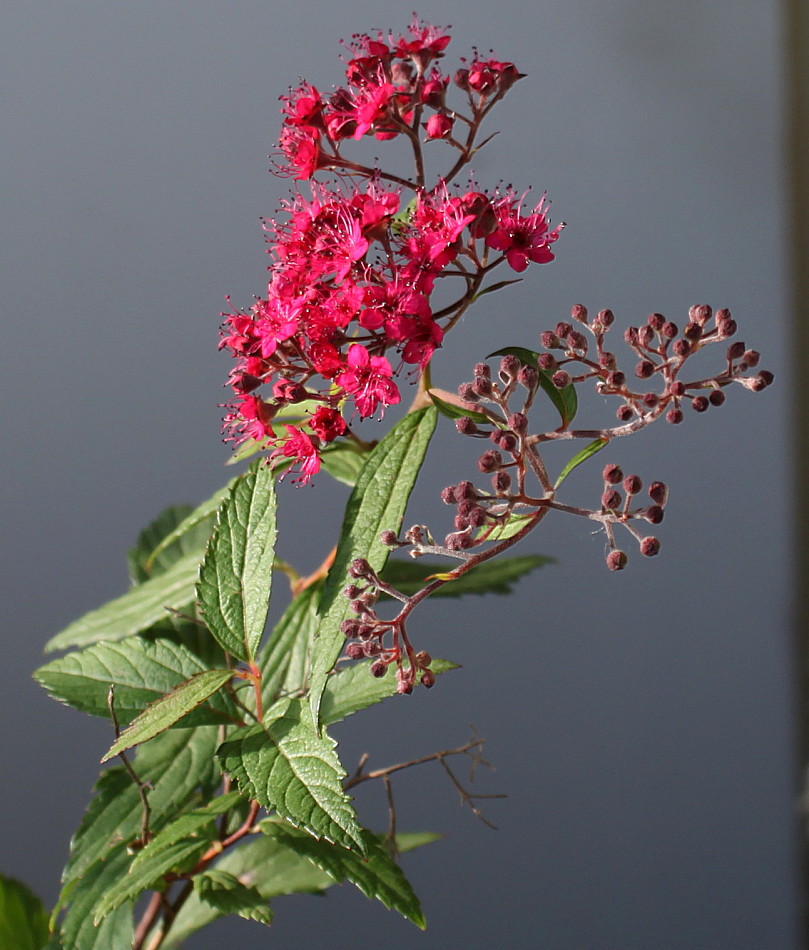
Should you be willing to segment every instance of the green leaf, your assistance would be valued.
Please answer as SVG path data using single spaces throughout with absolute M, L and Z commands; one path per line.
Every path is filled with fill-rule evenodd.
M 320 593 L 320 585 L 313 585 L 305 590 L 293 600 L 279 620 L 259 655 L 258 666 L 262 673 L 262 693 L 264 708 L 268 709 L 279 697 L 303 689 L 309 671 L 311 648 L 319 623 L 317 609 Z
M 453 420 L 466 417 L 471 418 L 475 423 L 490 425 L 494 424 L 492 419 L 483 412 L 468 408 L 464 405 L 457 405 L 441 398 L 437 395 L 435 390 L 431 390 L 427 393 L 436 407 L 443 416 Z
M 222 670 L 209 670 L 196 674 L 148 706 L 123 732 L 101 760 L 102 764 L 121 752 L 134 746 L 143 743 L 169 728 L 209 698 L 233 677 L 233 671 L 228 669 Z
M 338 481 L 351 487 L 355 485 L 360 472 L 369 454 L 369 450 L 360 447 L 352 441 L 338 441 L 325 446 L 321 451 L 321 459 L 323 466 L 330 475 Z
M 115 686 L 114 705 L 118 722 L 125 726 L 142 712 L 145 707 L 193 676 L 206 670 L 202 662 L 186 648 L 169 640 L 144 641 L 138 636 L 120 642 L 97 644 L 82 651 L 71 653 L 40 667 L 33 676 L 54 698 L 90 715 L 109 717 L 108 693 L 111 685 Z M 184 726 L 233 721 L 235 714 L 233 706 L 220 695 L 214 695 L 206 706 L 188 715 L 183 721 Z
M 338 843 L 349 849 L 364 851 L 363 839 L 350 799 L 343 790 L 341 783 L 346 774 L 335 752 L 336 744 L 328 735 L 315 735 L 308 706 L 298 700 L 290 700 L 284 713 L 263 725 L 236 730 L 218 751 L 223 770 L 233 778 L 241 791 L 267 808 L 273 808 L 283 817 L 307 830 L 311 835 Z
M 166 558 L 171 556 L 170 552 L 178 548 L 184 551 L 198 551 L 201 555 L 212 532 L 215 516 L 222 502 L 230 490 L 235 480 L 234 478 L 208 499 L 189 512 L 173 529 L 157 540 L 152 550 L 147 553 L 145 568 L 152 573 L 166 563 Z
M 101 641 L 112 641 L 121 640 L 147 629 L 165 617 L 167 610 L 186 611 L 195 603 L 195 583 L 198 575 L 200 558 L 198 553 L 192 553 L 181 558 L 162 574 L 151 578 L 101 607 L 89 612 L 59 633 L 46 644 L 45 652 L 76 647 L 82 647 Z
M 347 716 L 396 694 L 396 681 L 393 675 L 374 677 L 370 672 L 371 660 L 364 660 L 335 673 L 328 679 L 321 706 L 321 720 L 326 726 L 342 720 Z M 430 668 L 437 675 L 458 668 L 458 664 L 440 659 L 433 659 Z
M 0 874 L 0 950 L 42 950 L 49 938 L 48 915 L 40 900 L 24 883 Z
M 129 571 L 133 584 L 142 583 L 151 576 L 159 575 L 183 556 L 197 552 L 201 556 L 213 527 L 213 512 L 209 512 L 205 518 L 197 518 L 195 509 L 188 505 L 173 505 L 163 510 L 154 521 L 141 532 L 134 547 L 128 552 Z
M 240 917 L 269 925 L 273 916 L 266 900 L 255 887 L 242 884 L 238 878 L 226 871 L 213 869 L 194 878 L 194 889 L 202 901 L 224 915 L 236 914 Z
M 458 578 L 437 589 L 430 597 L 456 597 L 468 594 L 484 595 L 488 593 L 511 594 L 513 583 L 533 570 L 553 562 L 552 558 L 540 555 L 519 556 L 494 558 L 477 566 Z M 406 561 L 390 559 L 382 573 L 381 578 L 405 595 L 413 595 L 429 583 L 428 577 L 445 571 L 448 565 L 437 562 L 425 562 L 420 559 Z
M 509 285 L 521 282 L 524 278 L 515 278 L 517 279 L 504 280 L 497 282 L 482 289 L 473 296 L 471 302 L 473 303 L 483 296 L 501 289 Z
M 399 531 L 407 503 L 435 427 L 437 412 L 431 407 L 407 414 L 370 453 L 348 502 L 335 558 L 325 584 L 320 606 L 322 620 L 314 647 L 309 687 L 309 698 L 314 724 L 317 729 L 320 703 L 327 679 L 342 648 L 345 638 L 339 627 L 350 611 L 349 602 L 342 594 L 350 564 L 357 557 L 365 558 L 374 570 L 382 570 L 390 550 L 378 540 L 382 529 Z
M 595 454 L 603 449 L 610 441 L 606 439 L 596 439 L 571 458 L 564 467 L 561 472 L 555 483 L 554 488 L 558 488 L 569 474 L 578 466 Z
M 182 814 L 163 828 L 136 856 L 133 867 L 142 861 L 149 860 L 156 854 L 185 839 L 193 837 L 203 837 L 210 841 L 216 830 L 214 826 L 215 818 L 234 808 L 245 800 L 239 792 L 229 792 L 214 799 L 207 805 Z M 207 828 L 213 834 L 203 834 Z
M 146 889 L 163 890 L 165 885 L 164 878 L 167 873 L 181 873 L 191 870 L 208 848 L 209 844 L 206 840 L 191 839 L 179 842 L 141 860 L 132 862 L 127 873 L 119 876 L 106 891 L 101 899 L 95 906 L 93 919 L 96 926 L 108 915 L 124 904 L 138 897 Z
M 485 534 L 488 540 L 494 542 L 508 539 L 519 533 L 536 516 L 533 514 L 519 514 L 511 512 L 505 521 L 492 529 L 488 524 L 477 531 L 477 538 Z
M 261 835 L 256 840 L 248 841 L 227 852 L 217 862 L 216 869 L 230 873 L 244 885 L 254 887 L 266 901 L 284 895 L 295 893 L 320 894 L 336 882 L 307 859 L 269 836 Z M 197 894 L 193 893 L 181 908 L 160 950 L 175 950 L 192 934 L 226 913 L 201 902 Z M 437 840 L 441 835 L 423 833 L 396 835 L 397 851 L 401 854 Z
M 115 950 L 131 947 L 134 936 L 132 902 L 125 901 L 97 927 L 94 922 L 93 911 L 96 904 L 126 873 L 127 868 L 132 859 L 122 841 L 107 854 L 104 860 L 96 861 L 85 869 L 79 883 L 71 890 L 69 907 L 61 926 L 61 934 L 64 947 L 69 950 Z
M 263 833 L 268 835 L 305 857 L 339 883 L 348 880 L 371 899 L 378 899 L 387 907 L 398 912 L 421 929 L 425 929 L 426 922 L 418 899 L 402 871 L 380 844 L 376 836 L 363 829 L 363 835 L 367 857 L 363 858 L 354 853 L 322 841 L 318 841 L 297 829 L 265 821 L 260 826 Z
M 569 426 L 576 414 L 578 406 L 577 394 L 575 386 L 571 384 L 561 389 L 557 388 L 552 381 L 552 374 L 539 368 L 537 360 L 538 353 L 519 346 L 512 346 L 500 349 L 490 354 L 487 359 L 497 356 L 514 355 L 525 365 L 533 366 L 539 372 L 539 384 L 560 414 L 563 429 Z
M 269 602 L 276 533 L 276 517 L 275 477 L 269 466 L 259 462 L 254 464 L 236 481 L 219 511 L 218 522 L 201 567 L 197 591 L 203 616 L 213 635 L 226 651 L 244 662 L 252 662 L 264 630 Z
M 199 794 L 210 795 L 222 779 L 214 755 L 219 740 L 217 727 L 199 727 L 193 729 L 173 730 L 156 737 L 137 751 L 134 764 L 139 778 L 151 786 L 148 794 L 151 811 L 151 829 L 156 832 L 186 809 L 198 803 Z M 108 855 L 121 841 L 127 844 L 141 836 L 142 806 L 138 789 L 122 767 L 109 769 L 102 774 L 96 786 L 96 793 L 71 843 L 70 857 L 62 878 L 68 884 L 82 877 L 89 866 Z

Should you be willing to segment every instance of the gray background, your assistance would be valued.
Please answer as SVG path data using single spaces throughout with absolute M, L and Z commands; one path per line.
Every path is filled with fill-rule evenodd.
M 450 0 L 419 10 L 426 20 L 454 26 L 447 64 L 479 44 L 528 73 L 491 119 L 503 133 L 474 165 L 482 186 L 503 180 L 550 193 L 554 218 L 569 222 L 552 266 L 530 268 L 523 284 L 481 302 L 435 360 L 436 381 L 451 389 L 483 354 L 509 342 L 530 346 L 576 302 L 614 309 L 622 326 L 658 309 L 680 323 L 692 302 L 732 307 L 747 342 L 763 351 L 778 385 L 759 397 L 738 389 L 724 408 L 613 446 L 610 458 L 672 487 L 660 556 L 613 576 L 603 567 L 603 543 L 581 522 L 556 518 L 526 549 L 555 553 L 560 563 L 524 581 L 514 598 L 425 605 L 415 627 L 418 645 L 465 665 L 436 687 L 356 717 L 339 734 L 348 764 L 368 749 L 376 766 L 465 741 L 472 721 L 484 736 L 495 773 L 478 776 L 478 790 L 510 795 L 485 809 L 500 830 L 492 833 L 461 808 L 439 768 L 410 773 L 397 784 L 400 828 L 445 830 L 446 840 L 404 860 L 430 921 L 425 935 L 350 889 L 277 901 L 273 931 L 240 922 L 221 924 L 188 943 L 199 950 L 239 937 L 250 947 L 372 942 L 387 948 L 491 947 L 779 950 L 796 946 L 789 661 L 788 402 L 779 18 L 776 3 L 711 0 L 464 4 Z M 263 288 L 265 259 L 258 216 L 273 213 L 288 185 L 267 175 L 267 156 L 278 130 L 277 97 L 302 74 L 326 90 L 341 77 L 337 39 L 373 27 L 403 29 L 410 12 L 389 2 L 179 2 L 29 2 L 6 5 L 0 48 L 4 173 L 0 186 L 5 343 L 2 350 L 4 592 L 0 865 L 53 901 L 67 847 L 110 739 L 108 726 L 51 703 L 29 678 L 46 639 L 76 616 L 126 589 L 125 549 L 165 503 L 205 499 L 224 481 L 218 404 L 229 363 L 215 348 L 224 294 L 245 305 Z M 282 550 L 311 570 L 331 541 L 346 492 L 323 479 L 312 489 L 283 488 Z M 439 487 L 472 473 L 446 427 L 410 510 L 442 531 L 450 513 L 434 500 Z M 571 479 L 571 497 L 588 504 L 597 497 L 600 460 Z M 385 824 L 381 788 L 364 788 L 357 803 L 367 823 Z

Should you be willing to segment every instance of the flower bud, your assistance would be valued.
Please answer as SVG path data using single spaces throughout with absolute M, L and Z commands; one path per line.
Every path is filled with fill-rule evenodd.
M 745 351 L 745 344 L 741 341 L 736 341 L 728 347 L 727 354 L 727 359 L 730 361 L 736 360 L 742 357 Z
M 700 413 L 705 411 L 710 407 L 709 399 L 703 395 L 698 395 L 692 399 L 691 405 L 693 410 Z
M 555 387 L 559 389 L 563 389 L 571 384 L 571 377 L 565 370 L 557 370 L 552 376 L 552 381 Z
M 681 381 L 675 380 L 668 385 L 667 390 L 670 395 L 678 398 L 684 396 L 686 390 L 685 385 Z
M 696 322 L 690 322 L 685 327 L 683 332 L 684 336 L 690 341 L 695 342 L 702 338 L 702 326 Z
M 477 378 L 491 379 L 491 367 L 486 363 L 482 362 L 478 362 L 473 369 L 473 375 Z
M 660 542 L 656 537 L 649 536 L 642 539 L 640 543 L 640 551 L 643 556 L 650 557 L 657 555 L 660 549 Z
M 637 332 L 637 340 L 640 345 L 647 346 L 651 343 L 655 332 L 647 325 L 639 328 Z
M 426 651 L 419 651 L 415 656 L 415 660 L 418 666 L 423 669 L 427 669 L 432 663 L 432 656 Z
M 611 387 L 620 388 L 624 386 L 626 382 L 625 374 L 621 371 L 613 371 L 607 374 L 606 379 L 607 384 L 611 386 Z
M 624 404 L 616 410 L 616 415 L 620 422 L 629 422 L 633 416 L 633 409 L 628 405 Z
M 500 470 L 493 475 L 491 480 L 493 489 L 498 494 L 507 492 L 511 485 L 511 476 L 506 470 Z
M 365 641 L 361 646 L 361 648 L 365 657 L 370 657 L 379 656 L 382 651 L 382 646 L 377 639 Z
M 651 314 L 647 318 L 647 324 L 653 331 L 658 332 L 661 330 L 666 321 L 665 316 L 656 312 Z
M 708 398 L 711 405 L 716 406 L 720 406 L 724 403 L 726 396 L 724 392 L 719 389 L 714 389 L 710 394 Z
M 620 483 L 624 477 L 621 468 L 616 464 L 610 463 L 605 466 L 602 472 L 602 476 L 605 483 L 613 485 Z
M 755 368 L 758 364 L 760 360 L 760 355 L 758 351 L 750 349 L 745 351 L 742 356 L 742 362 L 746 364 L 750 368 Z
M 622 570 L 626 566 L 628 558 L 624 552 L 619 550 L 613 550 L 608 555 L 606 559 L 607 566 L 610 570 L 615 571 Z
M 368 576 L 371 572 L 371 568 L 367 560 L 363 558 L 357 558 L 352 561 L 348 571 L 349 575 L 356 578 L 360 578 Z
M 545 331 L 541 334 L 540 341 L 542 346 L 548 349 L 558 348 L 561 344 L 557 335 L 550 331 Z
M 502 464 L 502 455 L 495 450 L 487 450 L 478 458 L 477 466 L 480 471 L 485 474 L 491 473 L 499 469 Z
M 457 70 L 453 78 L 454 84 L 460 89 L 464 91 L 469 91 L 469 70 L 466 68 L 462 68 Z
M 571 318 L 574 320 L 585 323 L 587 322 L 588 314 L 587 308 L 581 304 L 575 304 L 571 309 Z
M 448 505 L 456 503 L 455 492 L 454 486 L 446 486 L 440 493 L 441 500 Z
M 455 426 L 458 433 L 464 435 L 471 436 L 476 434 L 480 431 L 474 421 L 469 416 L 464 416 L 455 420 Z
M 356 638 L 359 634 L 360 627 L 361 625 L 359 621 L 355 619 L 347 619 L 342 622 L 340 626 L 340 630 L 347 638 L 351 639 Z
M 500 431 L 496 442 L 502 450 L 509 453 L 513 453 L 518 444 L 518 440 L 514 433 Z
M 447 535 L 444 540 L 444 546 L 451 551 L 457 551 L 465 549 L 471 546 L 473 542 L 469 535 L 463 532 L 455 532 Z
M 363 647 L 361 644 L 355 642 L 347 645 L 346 650 L 346 655 L 349 659 L 356 660 L 363 658 L 365 655 Z
M 650 523 L 653 524 L 657 524 L 661 523 L 664 517 L 664 509 L 659 505 L 653 505 L 646 509 L 642 516 Z
M 655 367 L 651 361 L 647 360 L 643 360 L 638 362 L 635 368 L 635 375 L 641 379 L 648 379 L 653 375 Z
M 510 415 L 507 420 L 507 424 L 510 429 L 517 434 L 522 435 L 527 431 L 528 425 L 528 420 L 525 414 L 521 412 L 517 412 Z
M 556 326 L 555 331 L 556 335 L 561 338 L 565 338 L 571 333 L 573 328 L 569 323 L 563 322 L 559 322 Z
M 675 341 L 673 345 L 673 352 L 677 357 L 683 358 L 687 356 L 691 350 L 691 343 L 686 339 L 681 338 Z
M 613 370 L 616 366 L 617 361 L 613 353 L 605 351 L 599 357 L 598 363 L 601 368 Z
M 370 666 L 370 671 L 373 676 L 377 678 L 384 676 L 387 670 L 387 665 L 383 660 L 378 660 Z
M 477 377 L 471 387 L 478 397 L 486 398 L 492 395 L 492 382 L 487 378 Z
M 349 599 L 352 600 L 356 599 L 359 595 L 362 592 L 360 588 L 355 585 L 349 585 L 343 589 L 342 594 Z
M 613 312 L 609 309 L 604 309 L 599 312 L 597 318 L 599 323 L 605 328 L 611 326 L 615 320 Z
M 639 344 L 639 330 L 635 327 L 628 327 L 624 332 L 624 341 L 631 346 Z
M 515 355 L 508 354 L 503 356 L 500 363 L 499 376 L 503 383 L 507 383 L 516 376 L 519 371 L 521 365 L 519 360 Z
M 538 384 L 538 372 L 535 367 L 528 365 L 523 365 L 518 374 L 518 382 L 525 388 L 530 391 L 534 390 Z M 542 354 L 549 356 L 551 354 Z
M 429 139 L 443 139 L 450 136 L 455 121 L 448 115 L 443 113 L 439 113 L 430 117 L 425 125 L 426 132 Z
M 660 481 L 654 481 L 648 488 L 648 494 L 652 501 L 661 506 L 665 505 L 668 497 L 668 488 L 666 484 Z
M 639 493 L 642 488 L 642 482 L 639 476 L 635 475 L 628 475 L 623 481 L 623 488 L 627 495 L 634 495 Z
M 537 362 L 540 369 L 547 371 L 554 371 L 558 366 L 556 359 L 551 353 L 540 353 L 537 358 Z
M 380 535 L 380 541 L 383 545 L 391 547 L 398 546 L 399 542 L 396 532 L 389 530 L 383 530 Z
M 603 508 L 610 510 L 615 510 L 621 505 L 621 496 L 615 489 L 609 488 L 604 491 L 601 497 L 601 503 Z
M 679 330 L 676 324 L 672 321 L 668 321 L 662 325 L 661 332 L 666 339 L 673 339 L 679 334 Z
M 694 306 L 689 309 L 689 317 L 692 321 L 701 326 L 704 326 L 710 318 L 712 313 L 712 308 L 709 306 L 704 304 Z M 729 315 L 729 311 L 725 311 Z
M 680 408 L 671 408 L 666 414 L 666 421 L 672 424 L 678 424 L 683 421 L 684 415 Z
M 735 321 L 731 319 L 721 322 L 721 324 L 717 319 L 717 330 L 718 328 L 720 338 L 725 339 L 734 335 L 737 331 L 737 325 Z
M 573 331 L 566 336 L 566 343 L 570 349 L 587 352 L 588 347 L 588 343 L 586 338 L 581 332 Z
M 642 400 L 644 407 L 650 410 L 654 409 L 659 403 L 659 396 L 653 392 L 648 392 L 642 398 Z
M 458 389 L 458 397 L 464 402 L 471 403 L 475 403 L 479 401 L 479 395 L 476 390 L 473 383 L 466 382 L 460 385 Z
M 476 500 L 478 496 L 471 481 L 464 480 L 455 485 L 455 497 L 457 502 L 471 499 Z
M 421 683 L 427 688 L 431 688 L 435 685 L 436 677 L 434 673 L 430 670 L 425 670 L 421 677 Z

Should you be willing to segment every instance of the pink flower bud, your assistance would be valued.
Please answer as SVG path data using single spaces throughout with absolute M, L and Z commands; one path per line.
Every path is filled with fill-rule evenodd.
M 430 117 L 425 125 L 428 139 L 443 139 L 450 136 L 454 124 L 454 120 L 444 113 L 439 113 Z
M 617 550 L 613 550 L 608 555 L 606 559 L 607 567 L 613 571 L 618 571 L 624 569 L 628 560 L 627 556 L 623 551 Z

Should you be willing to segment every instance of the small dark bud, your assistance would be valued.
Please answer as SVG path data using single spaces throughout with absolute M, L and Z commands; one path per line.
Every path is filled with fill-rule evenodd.
M 436 677 L 434 673 L 428 669 L 422 673 L 421 679 L 421 684 L 427 688 L 431 688 L 435 685 Z
M 344 588 L 342 592 L 344 596 L 351 600 L 356 599 L 360 594 L 362 592 L 360 588 L 355 585 L 349 585 Z
M 639 332 L 637 327 L 628 327 L 624 332 L 624 341 L 630 346 L 638 344 L 639 340 Z
M 613 353 L 604 351 L 599 358 L 599 367 L 606 369 L 615 369 L 616 365 L 616 359 Z
M 448 505 L 456 503 L 455 492 L 454 486 L 447 486 L 442 489 L 440 496 L 442 501 Z
M 634 495 L 639 493 L 642 488 L 642 482 L 639 476 L 635 475 L 628 475 L 623 481 L 623 487 L 625 492 L 629 495 Z
M 640 553 L 645 557 L 654 557 L 660 550 L 660 543 L 657 538 L 649 537 L 643 539 L 640 544 Z
M 658 405 L 659 401 L 659 396 L 653 392 L 645 393 L 642 399 L 644 406 L 648 409 L 654 409 Z
M 643 556 L 650 557 L 657 555 L 660 549 L 660 542 L 656 537 L 649 536 L 642 539 L 640 543 L 640 551 Z
M 635 366 L 635 375 L 641 379 L 648 379 L 653 375 L 655 367 L 651 361 L 646 360 L 642 360 Z
M 598 314 L 598 320 L 601 325 L 605 327 L 610 327 L 613 323 L 615 318 L 613 312 L 609 309 L 603 309 Z
M 520 412 L 517 412 L 510 415 L 507 420 L 507 424 L 511 430 L 519 435 L 523 435 L 527 431 L 528 425 L 528 420 L 525 414 Z
M 519 359 L 515 356 L 509 354 L 501 358 L 499 373 L 501 380 L 505 383 L 516 377 L 521 365 Z
M 565 370 L 557 370 L 552 377 L 552 381 L 555 386 L 560 389 L 564 388 L 571 384 L 571 377 Z
M 482 377 L 477 377 L 471 386 L 477 396 L 485 398 L 492 394 L 492 384 L 489 379 Z
M 365 657 L 370 657 L 379 656 L 382 651 L 382 646 L 377 639 L 365 641 L 361 646 L 361 648 Z
M 447 535 L 444 540 L 445 547 L 451 551 L 463 550 L 471 546 L 473 540 L 465 533 L 453 533 Z
M 477 505 L 477 502 L 473 499 L 463 499 L 458 505 L 458 513 L 466 517 Z
M 691 345 L 689 341 L 681 338 L 675 341 L 673 345 L 673 352 L 677 357 L 683 358 L 687 356 L 691 350 Z
M 471 436 L 476 434 L 480 431 L 474 421 L 469 417 L 465 416 L 455 420 L 455 427 L 459 434 Z
M 742 361 L 747 364 L 748 367 L 755 368 L 758 364 L 760 360 L 760 352 L 751 349 L 745 351 L 742 357 Z
M 692 322 L 687 324 L 683 332 L 684 336 L 691 342 L 695 342 L 702 338 L 702 326 L 698 323 Z
M 488 450 L 479 457 L 477 464 L 478 468 L 482 473 L 487 474 L 491 473 L 499 469 L 502 464 L 502 455 L 495 450 Z
M 525 388 L 530 391 L 534 390 L 538 384 L 538 370 L 532 366 L 527 366 L 523 365 L 518 374 L 518 382 Z M 549 356 L 551 354 L 544 354 Z
M 666 415 L 666 421 L 672 424 L 678 424 L 683 421 L 684 415 L 680 408 L 671 408 Z
M 498 493 L 503 493 L 508 491 L 511 485 L 512 480 L 510 474 L 503 470 L 502 470 L 495 473 L 491 479 L 493 490 Z
M 584 305 L 576 304 L 571 309 L 571 318 L 577 321 L 587 323 L 588 311 Z
M 390 547 L 397 546 L 399 542 L 396 532 L 389 530 L 384 530 L 380 535 L 380 541 L 382 544 Z
M 655 332 L 647 325 L 639 328 L 637 332 L 637 340 L 640 345 L 647 346 L 651 343 Z
M 625 374 L 621 371 L 614 371 L 607 374 L 606 381 L 609 385 L 616 388 L 620 388 L 624 386 L 626 382 Z
M 358 638 L 362 641 L 368 641 L 375 636 L 375 631 L 372 625 L 361 623 L 358 630 Z
M 537 358 L 537 362 L 540 369 L 547 371 L 552 371 L 556 369 L 558 365 L 554 356 L 550 353 L 540 353 Z
M 477 506 L 470 511 L 467 516 L 467 521 L 470 527 L 482 527 L 487 521 L 487 515 L 485 510 L 481 507 Z
M 474 403 L 479 400 L 479 396 L 475 389 L 474 384 L 468 382 L 460 385 L 458 389 L 458 396 L 462 401 Z
M 661 332 L 664 337 L 671 340 L 677 336 L 679 332 L 677 325 L 671 321 L 666 321 L 661 328 Z
M 359 630 L 361 625 L 359 621 L 355 619 L 347 619 L 341 623 L 340 628 L 341 632 L 348 638 L 351 639 L 356 638 L 359 634 Z
M 356 578 L 366 577 L 371 571 L 368 561 L 362 558 L 357 558 L 352 561 L 349 570 L 349 575 Z
M 420 668 L 425 669 L 431 665 L 432 661 L 431 655 L 426 651 L 420 651 L 416 654 L 415 659 L 417 664 Z
M 620 494 L 614 489 L 611 488 L 604 491 L 601 497 L 601 503 L 604 508 L 610 510 L 615 510 L 620 506 L 621 500 Z
M 457 502 L 469 499 L 477 499 L 477 493 L 471 481 L 465 480 L 458 483 L 455 487 L 455 497 Z
M 667 386 L 668 393 L 673 396 L 678 398 L 685 395 L 686 389 L 685 385 L 680 381 L 673 381 Z
M 664 517 L 664 509 L 659 505 L 653 505 L 646 509 L 643 516 L 648 522 L 655 525 L 661 523 Z
M 518 444 L 518 439 L 513 433 L 501 431 L 498 438 L 497 443 L 502 450 L 509 453 L 513 453 Z
M 654 503 L 661 506 L 665 505 L 668 497 L 668 488 L 666 484 L 660 481 L 656 481 L 651 483 L 648 489 L 649 496 Z
M 453 522 L 454 528 L 458 531 L 462 531 L 469 527 L 468 518 L 464 515 L 459 513 L 455 515 Z
M 762 370 L 758 375 L 758 377 L 764 385 L 766 387 L 772 384 L 775 375 L 771 372 L 766 370 Z
M 366 613 L 368 608 L 366 602 L 362 598 L 358 598 L 350 601 L 350 607 L 353 612 L 357 614 L 362 614 Z
M 737 323 L 733 320 L 727 320 L 718 325 L 720 337 L 724 339 L 733 336 L 737 331 Z
M 722 390 L 716 389 L 711 392 L 709 396 L 709 401 L 712 405 L 717 407 L 722 405 L 726 399 L 726 395 Z
M 626 422 L 630 421 L 633 417 L 633 409 L 628 405 L 624 404 L 617 409 L 616 415 L 619 421 Z
M 455 73 L 453 79 L 454 84 L 463 91 L 468 91 L 469 87 L 469 70 L 466 68 L 460 68 Z
M 760 392 L 769 385 L 774 377 L 767 371 L 763 371 L 749 380 L 749 388 L 754 392 Z
M 620 483 L 623 478 L 623 473 L 620 467 L 616 464 L 607 464 L 602 471 L 602 476 L 606 484 L 614 485 Z
M 727 359 L 730 361 L 736 360 L 741 358 L 745 351 L 745 344 L 741 341 L 736 341 L 728 347 L 727 354 Z
M 694 322 L 701 326 L 704 326 L 710 318 L 712 314 L 712 308 L 708 305 L 703 304 L 691 307 L 689 310 L 689 318 Z M 723 312 L 729 315 L 729 311 L 719 311 L 717 317 Z
M 491 379 L 491 367 L 486 363 L 480 362 L 474 365 L 473 374 L 477 379 Z
M 561 322 L 556 325 L 555 332 L 557 336 L 563 338 L 568 336 L 573 330 L 572 326 L 569 323 Z
M 628 560 L 627 556 L 623 551 L 617 550 L 613 550 L 608 555 L 606 559 L 607 567 L 612 571 L 618 571 L 624 569 Z
M 655 312 L 649 315 L 647 319 L 647 324 L 654 332 L 659 332 L 667 321 L 664 315 Z
M 700 395 L 693 398 L 691 404 L 693 410 L 697 412 L 705 412 L 710 406 L 709 399 L 703 395 Z
M 378 660 L 370 666 L 370 671 L 373 676 L 377 678 L 384 676 L 387 670 L 387 666 L 384 661 Z
M 541 345 L 547 349 L 551 349 L 558 348 L 561 344 L 557 335 L 550 331 L 544 331 L 540 336 Z
M 587 340 L 583 334 L 573 330 L 566 338 L 566 343 L 570 349 L 587 352 L 588 344 Z
M 349 659 L 356 660 L 363 658 L 365 655 L 364 650 L 362 645 L 358 643 L 349 643 L 346 648 L 346 655 Z

